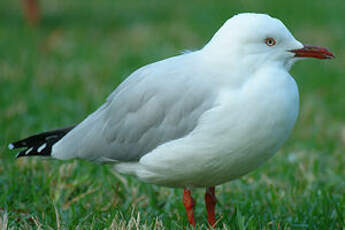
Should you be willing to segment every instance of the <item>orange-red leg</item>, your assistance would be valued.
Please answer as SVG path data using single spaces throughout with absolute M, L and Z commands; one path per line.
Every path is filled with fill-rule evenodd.
M 195 227 L 194 209 L 195 205 L 195 201 L 191 195 L 191 191 L 188 189 L 184 189 L 183 199 L 183 203 L 185 207 L 187 215 L 188 220 L 190 224 L 194 227 Z
M 206 207 L 208 214 L 208 222 L 210 226 L 214 228 L 215 226 L 216 221 L 215 216 L 216 197 L 215 194 L 215 187 L 210 187 L 206 189 L 205 197 L 205 201 Z

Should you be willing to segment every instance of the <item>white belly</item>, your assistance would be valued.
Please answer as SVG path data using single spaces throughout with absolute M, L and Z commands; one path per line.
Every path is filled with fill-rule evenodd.
M 220 93 L 218 102 L 214 109 L 205 113 L 201 118 L 199 126 L 187 137 L 164 144 L 142 158 L 139 163 L 121 163 L 115 166 L 119 171 L 136 175 L 141 180 L 152 183 L 175 187 L 201 187 L 218 185 L 239 177 L 253 170 L 272 156 L 286 140 L 294 125 L 298 114 L 298 90 L 295 82 L 286 72 L 286 76 L 280 74 L 276 79 L 271 75 L 263 75 L 249 81 L 241 88 L 237 90 L 229 90 L 225 89 Z

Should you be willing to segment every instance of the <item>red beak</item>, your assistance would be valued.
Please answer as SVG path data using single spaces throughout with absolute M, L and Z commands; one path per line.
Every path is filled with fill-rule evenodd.
M 332 53 L 325 48 L 320 47 L 316 46 L 308 45 L 304 45 L 304 47 L 300 49 L 289 50 L 291 51 L 289 52 L 295 53 L 295 57 L 309 57 L 321 59 L 331 59 L 335 57 Z

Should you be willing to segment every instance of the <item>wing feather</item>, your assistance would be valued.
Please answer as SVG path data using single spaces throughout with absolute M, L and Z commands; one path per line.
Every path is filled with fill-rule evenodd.
M 163 143 L 187 136 L 197 125 L 199 117 L 213 106 L 214 98 L 212 87 L 202 79 L 197 79 L 198 75 L 195 70 L 188 68 L 188 63 L 182 64 L 179 56 L 146 66 L 136 71 L 115 90 L 107 99 L 105 104 L 76 127 L 54 146 L 55 158 L 70 158 L 77 157 L 95 161 L 103 161 L 107 159 L 111 161 L 137 161 L 144 155 Z

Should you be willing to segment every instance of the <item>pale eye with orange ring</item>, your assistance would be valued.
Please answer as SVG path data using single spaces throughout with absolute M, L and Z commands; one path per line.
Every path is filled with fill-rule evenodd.
M 276 40 L 274 38 L 270 37 L 269 37 L 265 39 L 265 43 L 266 45 L 271 47 L 272 46 L 276 45 Z

